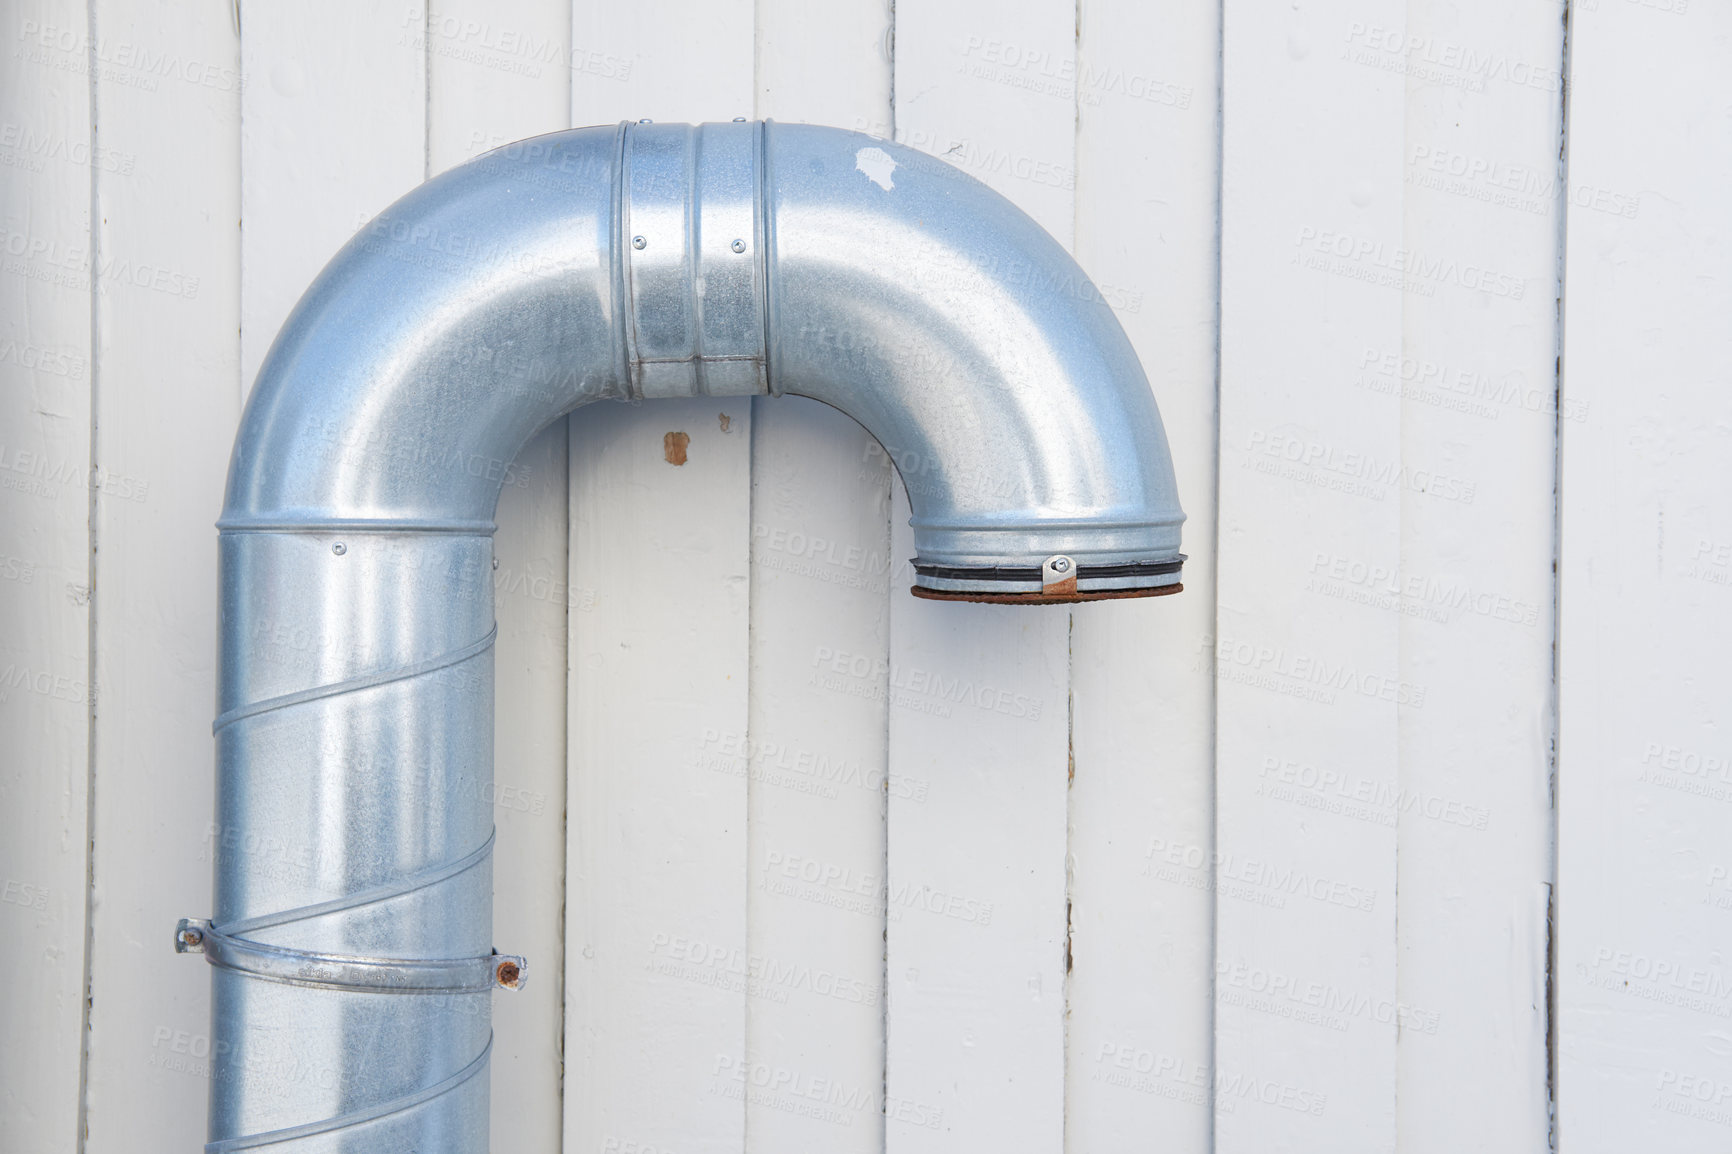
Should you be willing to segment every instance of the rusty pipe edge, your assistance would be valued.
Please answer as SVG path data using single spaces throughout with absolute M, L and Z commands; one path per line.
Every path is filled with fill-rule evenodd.
M 833 405 L 868 429 L 905 482 L 914 518 L 916 592 L 938 598 L 1044 602 L 1144 595 L 1178 589 L 1180 512 L 1165 434 L 1137 356 L 1098 292 L 1059 244 L 1006 200 L 943 162 L 886 141 L 831 128 L 739 122 L 697 127 L 641 123 L 549 134 L 490 152 L 421 186 L 362 228 L 307 290 L 264 360 L 234 447 L 222 520 L 215 910 L 203 929 L 213 978 L 210 1150 L 485 1150 L 491 994 L 442 975 L 485 973 L 491 953 L 492 517 L 516 453 L 541 426 L 593 400 L 795 393 Z

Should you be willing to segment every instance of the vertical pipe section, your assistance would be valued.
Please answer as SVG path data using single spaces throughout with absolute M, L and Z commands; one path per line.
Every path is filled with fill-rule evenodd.
M 486 1145 L 490 1000 L 487 992 L 456 992 L 461 976 L 436 993 L 400 993 L 388 983 L 417 981 L 413 960 L 481 958 L 490 950 L 493 699 L 491 538 L 483 535 L 306 529 L 293 531 L 227 530 L 221 541 L 223 620 L 217 809 L 221 836 L 214 923 L 226 933 L 288 950 L 289 980 L 270 981 L 225 965 L 213 968 L 213 1037 L 246 1043 L 215 1054 L 211 1128 L 213 1151 L 246 1148 L 245 1136 L 302 1127 L 318 1149 L 482 1149 Z M 317 955 L 397 959 L 374 989 L 336 984 L 347 976 Z

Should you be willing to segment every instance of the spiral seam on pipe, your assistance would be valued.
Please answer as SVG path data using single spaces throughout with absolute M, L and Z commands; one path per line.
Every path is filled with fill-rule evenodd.
M 213 722 L 213 734 L 241 720 L 280 709 L 409 679 L 460 664 L 486 651 L 494 644 L 498 631 L 496 623 L 486 636 L 469 645 L 428 659 L 386 670 L 251 703 L 226 711 Z
M 463 873 L 486 859 L 495 844 L 496 829 L 480 847 L 463 857 L 403 879 L 399 882 L 365 889 L 340 898 L 237 921 L 213 928 L 223 935 L 234 937 L 245 933 L 348 910 L 407 895 Z
M 449 1077 L 433 1085 L 389 1101 L 312 1123 L 209 1142 L 204 1147 L 206 1154 L 221 1154 L 291 1141 L 353 1127 L 411 1109 L 451 1092 L 466 1083 L 488 1065 L 494 1035 L 490 1031 L 488 1041 L 478 1056 L 465 1067 Z

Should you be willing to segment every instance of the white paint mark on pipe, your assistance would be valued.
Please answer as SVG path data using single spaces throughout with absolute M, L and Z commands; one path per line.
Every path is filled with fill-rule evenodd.
M 884 150 L 874 147 L 865 147 L 856 152 L 856 170 L 865 174 L 867 178 L 886 191 L 893 189 L 894 185 L 892 174 L 898 166 L 896 161 Z

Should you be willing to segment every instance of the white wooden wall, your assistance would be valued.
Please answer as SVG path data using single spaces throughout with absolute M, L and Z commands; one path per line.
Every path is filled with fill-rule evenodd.
M 888 135 L 951 161 L 1019 203 L 1079 256 L 1136 342 L 1166 418 L 1188 513 L 1186 593 L 1150 601 L 1017 610 L 911 599 L 906 493 L 876 443 L 836 412 L 797 400 L 712 400 L 584 410 L 526 448 L 500 506 L 497 942 L 533 958 L 529 988 L 496 1000 L 493 1137 L 498 1150 L 687 1154 L 695 1151 L 990 1152 L 1721 1151 L 1732 1137 L 1732 674 L 1731 394 L 1732 10 L 1716 0 L 1190 3 L 1179 0 L 473 0 L 15 1 L 0 7 L 0 1016 L 0 1151 L 145 1152 L 196 1148 L 209 1084 L 206 967 L 170 950 L 172 922 L 209 906 L 216 517 L 232 433 L 256 367 L 296 296 L 357 226 L 421 180 L 502 142 L 575 124 L 768 116 Z M 667 432 L 690 438 L 684 466 L 664 459 Z

